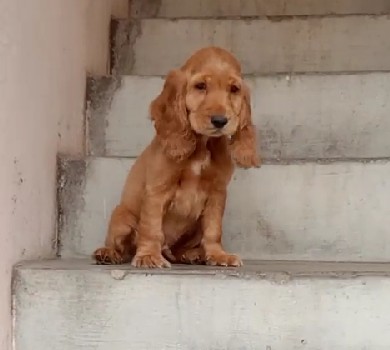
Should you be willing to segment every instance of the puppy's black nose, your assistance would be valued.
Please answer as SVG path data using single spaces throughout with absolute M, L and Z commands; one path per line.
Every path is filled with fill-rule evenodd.
M 222 128 L 226 125 L 228 121 L 226 117 L 222 115 L 213 115 L 215 116 L 211 116 L 211 123 L 217 128 Z

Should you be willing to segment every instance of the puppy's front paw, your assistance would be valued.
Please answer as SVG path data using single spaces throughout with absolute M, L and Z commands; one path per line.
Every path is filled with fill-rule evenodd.
M 181 254 L 180 259 L 179 259 L 181 263 L 188 264 L 196 265 L 197 264 L 204 264 L 205 260 L 204 253 L 202 249 L 200 248 L 193 248 L 195 249 L 190 249 Z
M 241 155 L 240 159 L 236 159 L 236 162 L 238 166 L 245 169 L 252 168 L 260 168 L 262 163 L 260 156 L 254 155 L 250 152 L 246 152 Z
M 97 249 L 94 253 L 93 257 L 98 265 L 124 264 L 124 260 L 123 256 L 114 249 L 105 247 Z
M 241 260 L 237 255 L 233 255 L 229 254 L 222 252 L 224 253 L 219 253 L 207 255 L 206 258 L 206 263 L 207 265 L 216 266 L 231 266 L 238 267 L 243 265 L 242 261 Z
M 157 254 L 141 255 L 136 254 L 133 259 L 131 264 L 135 267 L 144 268 L 167 268 L 171 267 L 171 265 L 161 254 Z

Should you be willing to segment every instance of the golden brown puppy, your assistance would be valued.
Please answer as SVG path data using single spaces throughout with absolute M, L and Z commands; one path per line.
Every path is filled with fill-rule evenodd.
M 150 111 L 156 131 L 156 136 L 135 162 L 127 178 L 120 203 L 113 212 L 104 248 L 97 249 L 93 255 L 99 264 L 118 264 L 131 261 L 136 267 L 169 267 L 171 262 L 192 263 L 228 266 L 240 266 L 242 262 L 238 256 L 229 254 L 221 247 L 222 222 L 228 187 L 234 168 L 234 163 L 241 167 L 257 167 L 260 163 L 256 150 L 255 129 L 251 119 L 250 92 L 242 78 L 240 64 L 229 52 L 217 47 L 209 47 L 197 51 L 180 69 L 171 71 L 168 75 L 161 93 L 151 104 Z

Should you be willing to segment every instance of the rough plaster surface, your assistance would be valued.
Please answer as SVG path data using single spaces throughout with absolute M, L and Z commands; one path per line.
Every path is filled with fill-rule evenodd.
M 0 258 L 0 350 L 11 350 L 11 269 L 13 264 L 21 259 L 45 257 L 55 255 L 56 207 L 56 153 L 79 155 L 84 152 L 84 116 L 86 71 L 97 74 L 105 74 L 107 70 L 108 44 L 108 27 L 111 6 L 109 0 L 0 0 L 0 157 L 1 161 L 0 180 L 0 239 L 2 252 Z
M 390 218 L 388 214 L 390 163 L 384 161 L 368 162 L 338 162 L 329 164 L 301 163 L 287 165 L 277 164 L 267 164 L 256 170 L 237 170 L 228 191 L 228 201 L 224 221 L 224 243 L 227 249 L 240 254 L 247 259 L 341 260 L 346 261 L 387 261 L 390 255 L 388 233 Z M 61 254 L 65 257 L 89 255 L 98 247 L 103 244 L 109 218 L 112 210 L 119 200 L 121 191 L 128 171 L 133 163 L 131 159 L 98 158 L 86 160 L 85 179 L 70 179 L 70 184 L 77 183 L 76 188 L 70 188 L 66 190 L 75 195 L 70 199 L 65 197 L 62 203 L 64 219 L 69 225 L 64 226 L 61 232 Z M 80 166 L 79 160 L 73 165 L 71 160 L 67 167 Z
M 390 265 L 371 265 L 327 264 L 312 262 L 308 264 L 267 262 L 250 265 L 241 269 L 187 268 L 179 267 L 166 271 L 135 271 L 127 267 L 93 267 L 89 261 L 70 264 L 66 262 L 44 262 L 24 265 L 17 267 L 14 284 L 15 290 L 16 320 L 19 326 L 16 335 L 16 345 L 18 350 L 38 349 L 43 350 L 99 350 L 113 347 L 117 350 L 205 349 L 250 350 L 266 349 L 311 350 L 387 350 L 390 346 L 388 315 L 390 311 Z
M 134 38 L 126 48 L 118 48 L 117 52 L 119 65 L 118 71 L 125 74 L 158 75 L 166 74 L 171 68 L 180 66 L 195 50 L 208 45 L 218 45 L 230 50 L 239 58 L 243 65 L 244 72 L 249 74 L 283 72 L 328 72 L 390 70 L 390 39 L 387 34 L 390 30 L 390 18 L 386 16 L 311 17 L 309 16 L 279 20 L 271 19 L 225 20 L 209 19 L 181 19 L 177 20 L 161 19 L 144 19 L 127 26 L 128 36 Z M 176 43 L 186 43 L 180 46 Z
M 370 73 L 368 74 L 334 75 L 301 75 L 264 77 L 247 77 L 252 93 L 253 118 L 258 130 L 260 151 L 265 159 L 347 158 L 390 157 L 390 73 Z M 89 91 L 88 127 L 89 131 L 89 151 L 91 155 L 105 156 L 138 156 L 154 135 L 154 129 L 149 117 L 149 104 L 159 93 L 164 82 L 161 77 L 126 76 L 118 83 L 117 78 L 101 78 L 92 80 Z
M 111 108 L 112 101 L 116 91 L 120 88 L 122 77 L 107 76 L 105 77 L 90 77 L 87 82 L 87 90 L 86 94 L 87 98 L 86 119 L 86 136 L 87 152 L 91 155 L 106 155 L 106 129 L 109 124 L 108 119 L 106 119 Z
M 211 18 L 248 16 L 246 17 L 263 16 L 325 15 L 360 14 L 384 14 L 390 12 L 390 4 L 388 0 L 321 0 L 248 0 L 242 1 L 230 0 L 132 0 L 131 13 L 132 17 L 141 18 L 159 17 L 166 18 L 195 17 Z

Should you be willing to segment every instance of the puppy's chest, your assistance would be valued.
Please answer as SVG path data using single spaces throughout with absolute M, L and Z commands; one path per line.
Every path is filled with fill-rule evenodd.
M 211 184 L 210 179 L 211 174 L 210 169 L 210 158 L 208 154 L 204 158 L 191 161 L 183 171 L 170 205 L 170 211 L 178 216 L 197 219 L 201 214 L 204 208 L 207 199 Z

